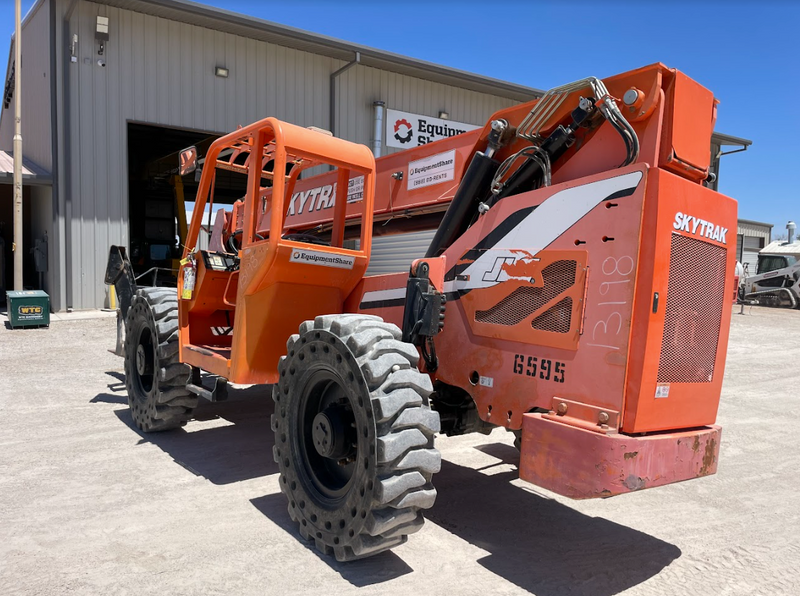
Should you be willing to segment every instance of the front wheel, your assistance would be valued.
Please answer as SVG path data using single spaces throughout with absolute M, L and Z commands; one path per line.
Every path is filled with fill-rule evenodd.
M 135 426 L 144 432 L 164 431 L 180 427 L 190 418 L 199 398 L 185 389 L 191 370 L 188 365 L 180 363 L 178 357 L 178 310 L 177 291 L 173 288 L 147 288 L 138 290 L 127 313 L 125 343 L 125 379 L 130 409 Z
M 287 341 L 287 354 L 279 363 L 280 381 L 272 388 L 276 408 L 271 421 L 275 436 L 274 457 L 280 469 L 280 489 L 287 496 L 289 516 L 299 524 L 300 533 L 325 554 L 334 554 L 338 561 L 360 559 L 398 546 L 423 525 L 422 510 L 432 507 L 436 494 L 430 479 L 441 467 L 440 454 L 432 445 L 440 426 L 439 415 L 430 408 L 429 396 L 433 389 L 429 377 L 417 370 L 418 352 L 413 345 L 400 341 L 401 333 L 397 327 L 373 316 L 347 314 L 322 316 L 302 324 L 299 332 Z

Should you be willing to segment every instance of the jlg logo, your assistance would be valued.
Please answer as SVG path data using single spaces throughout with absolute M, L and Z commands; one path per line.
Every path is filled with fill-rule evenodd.
M 727 244 L 726 237 L 728 229 L 696 217 L 679 212 L 677 212 L 673 226 L 677 231 L 685 231 L 695 235 L 717 241 L 723 244 Z

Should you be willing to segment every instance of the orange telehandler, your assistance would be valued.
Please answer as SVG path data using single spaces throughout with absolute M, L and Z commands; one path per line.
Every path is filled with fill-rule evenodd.
M 134 423 L 145 433 L 183 426 L 200 398 L 225 399 L 227 384 L 273 384 L 273 453 L 290 514 L 303 536 L 340 560 L 356 559 L 395 547 L 420 527 L 437 494 L 431 482 L 441 463 L 433 438 L 504 427 L 516 434 L 522 479 L 572 498 L 604 497 L 715 473 L 721 429 L 715 426 L 727 346 L 734 264 L 736 202 L 706 187 L 717 102 L 711 92 L 678 71 L 656 64 L 603 80 L 588 78 L 547 91 L 542 98 L 497 112 L 482 129 L 374 160 L 369 148 L 268 117 L 214 141 L 206 156 L 176 288 L 136 288 L 123 249 L 113 246 L 106 280 L 128 290 L 121 302 L 126 324 L 124 348 L 126 383 Z M 425 257 L 413 261 L 409 272 L 365 277 L 373 235 L 426 229 L 437 230 Z M 246 177 L 246 192 L 230 214 L 218 213 L 207 251 L 197 249 L 202 215 L 219 176 L 227 171 Z M 190 149 L 181 158 L 185 172 L 198 158 Z

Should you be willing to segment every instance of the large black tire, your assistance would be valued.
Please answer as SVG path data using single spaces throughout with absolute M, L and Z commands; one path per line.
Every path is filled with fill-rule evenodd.
M 373 316 L 347 314 L 322 316 L 302 324 L 299 333 L 287 340 L 287 354 L 279 363 L 280 381 L 272 388 L 276 408 L 271 421 L 275 436 L 274 457 L 280 469 L 280 489 L 287 497 L 289 514 L 304 538 L 314 541 L 318 550 L 343 562 L 370 556 L 402 544 L 423 525 L 422 510 L 432 507 L 437 493 L 431 483 L 432 475 L 440 470 L 441 456 L 432 443 L 440 427 L 439 414 L 430 409 L 429 396 L 433 389 L 429 377 L 417 370 L 418 352 L 413 345 L 400 341 L 401 333 L 397 327 Z
M 129 405 L 134 424 L 144 432 L 164 431 L 180 427 L 188 420 L 197 404 L 198 397 L 185 389 L 191 373 L 191 367 L 178 361 L 178 308 L 177 293 L 174 288 L 146 288 L 137 290 L 127 314 L 125 345 L 125 374 Z

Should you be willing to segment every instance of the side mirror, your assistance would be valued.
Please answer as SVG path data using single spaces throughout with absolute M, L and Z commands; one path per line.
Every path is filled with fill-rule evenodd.
M 179 155 L 179 174 L 182 176 L 192 173 L 197 169 L 197 150 L 195 146 L 191 146 L 181 151 Z

